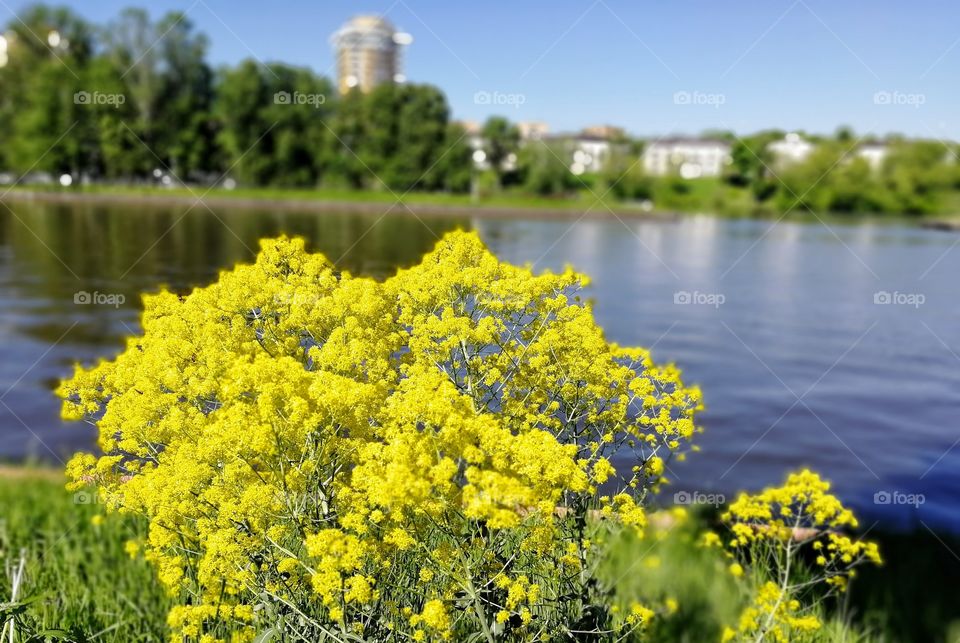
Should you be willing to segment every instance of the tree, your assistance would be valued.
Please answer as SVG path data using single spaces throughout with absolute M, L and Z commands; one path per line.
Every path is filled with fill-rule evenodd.
M 322 152 L 323 147 L 330 144 L 325 123 L 333 106 L 327 101 L 333 92 L 329 82 L 308 70 L 279 64 L 263 65 L 248 59 L 236 67 L 222 71 L 218 84 L 215 111 L 220 127 L 218 139 L 223 147 L 229 172 L 242 182 L 253 185 L 274 185 L 292 187 L 307 187 L 316 185 L 324 169 L 321 161 L 330 157 Z
M 569 157 L 568 151 L 564 145 L 542 141 L 531 141 L 520 152 L 519 165 L 525 189 L 531 193 L 545 196 L 562 195 L 575 189 L 580 183 L 563 160 Z
M 487 161 L 497 176 L 498 180 L 501 184 L 506 170 L 507 161 L 511 156 L 516 154 L 519 147 L 520 135 L 518 128 L 512 124 L 505 117 L 493 116 L 486 121 L 482 129 L 482 136 L 484 140 L 484 149 Z
M 90 165 L 95 144 L 92 112 L 76 98 L 85 88 L 86 67 L 92 52 L 92 31 L 87 23 L 68 9 L 36 5 L 25 12 L 21 18 L 11 21 L 8 27 L 9 60 L 0 77 L 0 119 L 9 137 L 4 141 L 9 167 L 20 172 L 78 173 Z
M 454 123 L 449 123 L 446 129 L 444 145 L 445 151 L 437 161 L 436 170 L 441 182 L 438 188 L 451 192 L 463 193 L 469 191 L 473 174 L 473 150 L 469 144 L 466 131 L 461 125 Z
M 214 98 L 213 74 L 205 60 L 208 43 L 205 35 L 195 32 L 192 22 L 182 13 L 171 12 L 155 23 L 151 22 L 147 12 L 141 9 L 127 9 L 104 33 L 106 54 L 127 86 L 134 112 L 131 122 L 121 124 L 131 130 L 128 134 L 141 141 L 140 161 L 128 164 L 142 174 L 158 166 L 169 167 L 182 181 L 217 169 L 218 154 L 215 145 L 215 125 L 210 115 Z
M 604 192 L 608 192 L 615 198 L 623 200 L 644 200 L 652 198 L 652 180 L 644 171 L 643 164 L 640 159 L 640 153 L 636 146 L 632 146 L 615 151 L 600 176 Z
M 764 196 L 770 196 L 766 192 L 766 187 L 772 184 L 771 169 L 775 161 L 773 155 L 769 150 L 770 143 L 783 137 L 783 132 L 778 130 L 769 130 L 738 139 L 733 143 L 731 153 L 732 161 L 725 178 L 729 183 L 739 186 L 754 185 L 757 196 L 762 201 Z

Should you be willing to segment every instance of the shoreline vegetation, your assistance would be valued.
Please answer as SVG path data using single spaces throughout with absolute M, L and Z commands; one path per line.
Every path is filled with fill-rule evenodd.
M 581 194 L 576 197 L 554 198 L 507 194 L 474 199 L 467 195 L 438 193 L 413 193 L 400 195 L 383 191 L 267 188 L 244 188 L 234 189 L 194 187 L 114 186 L 95 185 L 69 188 L 42 185 L 13 187 L 0 196 L 0 200 L 61 204 L 140 205 L 179 207 L 195 207 L 201 202 L 210 207 L 249 209 L 266 209 L 291 212 L 379 214 L 411 214 L 437 217 L 458 216 L 494 218 L 566 219 L 575 218 L 626 218 L 633 220 L 672 222 L 688 215 L 707 215 L 728 218 L 785 218 L 804 221 L 822 219 L 837 221 L 905 222 L 928 229 L 946 231 L 960 231 L 960 214 L 934 214 L 918 215 L 824 213 L 796 212 L 785 214 L 762 210 L 746 211 L 728 209 L 717 203 L 700 203 L 666 209 L 649 208 L 637 203 L 600 199 L 590 194 Z
M 44 186 L 13 188 L 0 199 L 53 203 L 150 204 L 164 206 L 191 206 L 202 202 L 212 207 L 224 207 L 326 213 L 409 213 L 409 209 L 416 208 L 415 213 L 433 216 L 465 216 L 567 218 L 584 216 L 601 218 L 619 216 L 655 220 L 676 220 L 681 213 L 650 211 L 636 205 L 607 202 L 591 197 L 567 200 L 525 197 L 496 197 L 475 201 L 464 195 L 417 193 L 400 196 L 389 192 L 251 188 L 234 190 L 178 187 L 170 188 L 97 186 L 75 189 L 60 189 Z
M 326 207 L 358 209 L 363 202 L 392 202 L 402 193 L 405 203 L 444 214 L 458 208 L 508 216 L 512 209 L 535 215 L 534 207 L 564 216 L 588 207 L 592 213 L 643 216 L 656 212 L 706 212 L 726 216 L 815 216 L 936 217 L 947 228 L 960 211 L 960 148 L 955 142 L 858 133 L 841 126 L 832 135 L 771 129 L 750 133 L 721 130 L 672 139 L 697 143 L 696 152 L 664 149 L 665 137 L 637 137 L 616 126 L 589 127 L 580 133 L 543 131 L 533 134 L 529 124 L 491 113 L 484 123 L 457 120 L 442 88 L 426 83 L 384 83 L 365 93 L 356 89 L 341 93 L 331 79 L 308 68 L 248 59 L 231 66 L 213 66 L 207 58 L 209 40 L 183 13 L 171 12 L 156 20 L 144 9 L 129 9 L 102 25 L 91 24 L 70 10 L 39 4 L 26 8 L 3 32 L 8 55 L 0 71 L 0 130 L 7 135 L 0 149 L 0 183 L 44 184 L 36 192 L 72 185 L 82 193 L 174 193 L 180 185 L 216 186 L 236 199 L 272 196 L 271 207 L 320 207 L 313 200 L 330 201 Z M 36 41 L 36 33 L 56 34 L 57 52 Z M 703 144 L 723 154 L 721 163 L 704 161 Z M 115 37 L 127 33 L 141 34 L 135 39 Z
M 106 518 L 92 491 L 67 492 L 63 472 L 44 465 L 0 463 L 0 506 L 4 507 L 0 521 L 0 556 L 6 564 L 25 560 L 25 573 L 20 595 L 25 617 L 38 627 L 65 632 L 65 637 L 83 632 L 105 642 L 165 640 L 167 633 L 165 620 L 171 601 L 160 586 L 147 562 L 124 553 L 124 542 L 144 535 L 145 526 L 136 517 Z M 921 532 L 901 533 L 870 531 L 884 553 L 884 567 L 864 570 L 852 584 L 847 606 L 838 606 L 839 615 L 827 625 L 835 641 L 956 641 L 958 625 L 953 619 L 960 605 L 960 597 L 952 589 L 960 562 L 950 554 L 960 546 L 956 537 Z M 710 641 L 711 622 L 734 610 L 734 590 L 727 575 L 716 569 L 717 559 L 685 537 L 644 541 L 624 540 L 615 554 L 613 564 L 627 565 L 643 553 L 644 575 L 623 578 L 619 592 L 632 593 L 641 576 L 666 591 L 683 592 L 694 611 L 683 610 L 662 623 L 662 636 L 690 631 L 692 623 Z M 717 513 L 709 511 L 691 513 L 688 524 L 670 530 L 691 535 L 716 523 Z M 0 594 L 10 597 L 10 578 L 0 575 Z

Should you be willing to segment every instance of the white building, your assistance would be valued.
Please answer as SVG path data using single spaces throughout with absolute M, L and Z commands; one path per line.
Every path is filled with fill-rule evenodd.
M 570 169 L 574 174 L 595 173 L 602 171 L 610 159 L 613 150 L 611 142 L 606 138 L 588 135 L 580 135 L 570 139 L 571 155 L 571 161 Z
M 686 179 L 721 176 L 725 168 L 731 161 L 731 146 L 728 142 L 717 139 L 675 138 L 651 141 L 644 150 L 642 159 L 645 171 L 650 175 L 663 176 L 675 173 Z
M 780 166 L 788 165 L 802 162 L 808 158 L 815 148 L 814 144 L 797 133 L 792 132 L 787 134 L 783 139 L 771 142 L 767 149 L 773 154 L 776 164 Z
M 889 149 L 886 143 L 866 143 L 858 147 L 856 154 L 859 157 L 865 159 L 873 170 L 879 170 L 882 166 L 889 153 Z
M 520 121 L 515 124 L 520 134 L 521 140 L 540 140 L 549 134 L 549 127 L 546 123 L 537 121 Z
M 390 22 L 379 16 L 362 15 L 354 17 L 331 36 L 331 43 L 335 50 L 339 90 L 342 95 L 355 88 L 367 93 L 379 84 L 389 82 L 403 83 L 406 79 L 403 70 L 403 48 L 412 43 L 412 36 L 406 33 L 398 32 Z

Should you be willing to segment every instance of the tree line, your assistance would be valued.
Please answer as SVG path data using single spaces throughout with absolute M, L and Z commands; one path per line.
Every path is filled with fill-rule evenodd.
M 330 79 L 306 68 L 249 60 L 215 69 L 207 61 L 208 40 L 183 13 L 171 12 L 154 21 L 144 9 L 127 9 L 104 26 L 93 25 L 68 9 L 35 4 L 7 24 L 0 62 L 0 171 L 74 176 L 101 182 L 150 182 L 160 173 L 182 181 L 213 185 L 227 177 L 241 185 L 362 190 L 477 192 L 481 196 L 503 190 L 545 197 L 588 195 L 623 201 L 649 201 L 659 208 L 751 212 L 815 211 L 924 213 L 948 209 L 960 187 L 956 145 L 893 138 L 879 168 L 857 155 L 853 132 L 842 128 L 835 136 L 816 139 L 816 150 L 801 162 L 779 167 L 768 146 L 785 133 L 771 130 L 740 138 L 726 131 L 711 134 L 730 142 L 732 160 L 720 180 L 688 181 L 676 175 L 657 177 L 645 174 L 641 158 L 644 142 L 625 138 L 614 143 L 604 169 L 596 174 L 573 175 L 570 142 L 559 138 L 522 141 L 518 127 L 504 117 L 491 117 L 471 136 L 453 120 L 445 95 L 433 85 L 386 83 L 365 94 L 356 90 L 340 97 Z M 473 135 L 480 136 L 484 171 L 475 171 Z
M 366 95 L 356 92 L 340 97 L 329 79 L 304 68 L 250 60 L 216 70 L 206 61 L 208 41 L 183 13 L 172 12 L 155 21 L 143 9 L 128 9 L 102 28 L 89 23 L 68 9 L 35 5 L 10 22 L 4 34 L 7 56 L 0 72 L 0 170 L 75 175 L 102 181 L 150 180 L 157 169 L 186 181 L 206 182 L 227 175 L 246 185 L 296 187 L 318 186 L 404 190 L 469 190 L 473 155 L 464 131 L 452 122 L 446 98 L 439 89 L 425 84 L 382 85 Z

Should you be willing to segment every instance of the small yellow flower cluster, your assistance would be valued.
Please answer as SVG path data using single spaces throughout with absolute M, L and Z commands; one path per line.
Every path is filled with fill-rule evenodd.
M 829 482 L 824 481 L 814 472 L 805 470 L 789 475 L 784 486 L 767 489 L 756 495 L 742 494 L 730 506 L 724 518 L 731 526 L 734 537 L 732 546 L 745 545 L 758 538 L 777 538 L 786 540 L 794 537 L 796 530 L 807 529 L 834 530 L 857 526 L 857 522 L 852 512 L 844 507 L 836 497 L 828 493 L 830 488 Z
M 77 372 L 59 387 L 65 418 L 95 420 L 103 456 L 78 455 L 67 468 L 75 485 L 97 484 L 108 509 L 142 514 L 151 521 L 147 539 L 138 547 L 172 593 L 190 600 L 170 616 L 174 632 L 193 639 L 225 631 L 254 632 L 244 609 L 257 607 L 258 618 L 309 628 L 290 636 L 328 637 L 331 631 L 362 638 L 449 636 L 503 626 L 504 636 L 518 636 L 535 616 L 540 629 L 562 635 L 578 604 L 556 606 L 591 591 L 592 549 L 582 526 L 600 508 L 607 522 L 641 529 L 647 524 L 642 501 L 658 483 L 667 461 L 691 441 L 702 404 L 699 389 L 684 386 L 674 365 L 655 366 L 647 351 L 608 343 L 580 292 L 587 279 L 571 270 L 539 274 L 498 261 L 474 234 L 458 232 L 446 236 L 420 263 L 381 282 L 337 271 L 324 256 L 307 253 L 300 239 L 266 240 L 255 262 L 222 273 L 217 282 L 184 295 L 164 291 L 144 298 L 143 335 L 129 338 L 121 355 Z M 597 496 L 601 485 L 613 493 L 602 507 Z M 507 624 L 496 625 L 500 612 L 508 612 Z
M 808 614 L 804 615 L 799 601 L 785 596 L 780 586 L 773 582 L 767 582 L 759 590 L 752 605 L 746 608 L 741 615 L 737 629 L 726 627 L 721 638 L 724 643 L 740 638 L 744 640 L 771 640 L 781 643 L 799 640 L 805 635 L 819 630 L 822 624 L 816 616 Z
M 426 602 L 421 613 L 411 617 L 410 622 L 414 627 L 422 626 L 433 632 L 439 633 L 444 638 L 449 638 L 449 631 L 451 620 L 442 601 L 438 600 L 431 600 Z M 415 631 L 413 636 L 414 640 L 426 640 L 426 634 L 422 628 Z
M 727 542 L 731 550 L 727 555 L 741 560 L 730 564 L 729 571 L 736 578 L 744 578 L 746 561 L 767 566 L 759 570 L 760 575 L 775 579 L 762 582 L 753 593 L 754 600 L 742 613 L 737 628 L 727 627 L 721 640 L 773 640 L 779 642 L 801 640 L 822 627 L 819 618 L 801 605 L 796 596 L 809 595 L 814 586 L 821 583 L 827 586 L 828 591 L 845 590 L 849 578 L 855 575 L 855 566 L 864 563 L 880 564 L 881 558 L 876 544 L 853 539 L 841 533 L 841 529 L 857 527 L 857 521 L 852 512 L 830 493 L 830 485 L 815 473 L 805 470 L 788 475 L 784 486 L 764 490 L 757 494 L 741 494 L 722 517 L 733 535 Z M 794 580 L 795 573 L 802 564 L 796 560 L 798 553 L 808 545 L 816 553 L 815 564 L 806 574 Z M 719 547 L 722 541 L 716 534 L 706 533 L 701 542 L 706 547 Z

